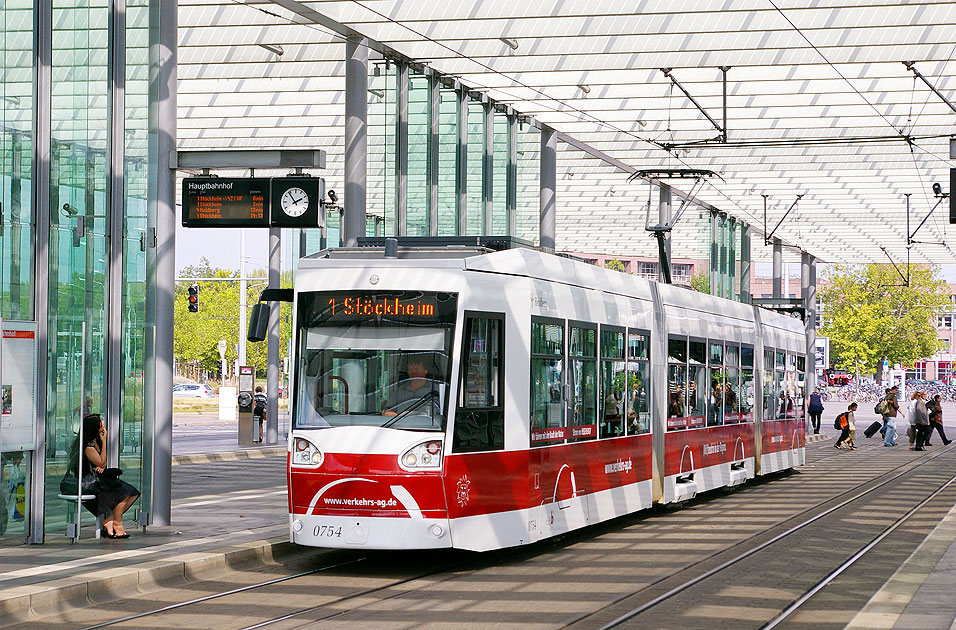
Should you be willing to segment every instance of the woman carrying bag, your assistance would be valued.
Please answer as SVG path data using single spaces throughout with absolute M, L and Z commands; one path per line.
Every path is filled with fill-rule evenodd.
M 83 507 L 93 514 L 103 518 L 103 535 L 107 538 L 130 538 L 122 523 L 122 516 L 141 494 L 134 486 L 118 478 L 122 471 L 118 469 L 108 469 L 106 458 L 106 430 L 100 414 L 89 414 L 83 418 L 82 434 L 84 443 L 80 474 L 79 490 L 84 494 L 95 494 L 96 498 L 82 502 Z M 70 462 L 76 462 L 79 456 L 80 440 L 78 435 L 70 452 Z M 75 480 L 68 479 L 74 470 L 70 470 L 60 486 L 73 484 L 75 489 Z

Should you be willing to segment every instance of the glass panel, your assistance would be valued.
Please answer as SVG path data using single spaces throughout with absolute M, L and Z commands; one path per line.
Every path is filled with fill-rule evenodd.
M 438 148 L 439 175 L 438 180 L 438 234 L 442 236 L 457 234 L 457 175 L 458 119 L 458 96 L 456 90 L 442 87 L 440 91 Z
M 531 362 L 531 446 L 558 443 L 564 441 L 564 410 L 562 377 L 563 363 L 561 359 L 541 359 L 533 358 Z
M 628 337 L 627 358 L 631 361 L 648 358 L 648 336 L 639 333 L 629 332 Z
M 484 125 L 484 105 L 479 101 L 468 100 L 468 107 L 467 180 L 467 235 L 479 235 L 483 233 L 483 216 L 484 212 L 483 201 Z
M 395 138 L 397 118 L 397 66 L 392 63 L 386 64 L 380 63 L 374 66 L 377 71 L 369 74 L 368 79 L 367 140 L 367 170 L 366 213 L 384 218 L 385 223 L 384 234 L 391 236 L 396 235 L 395 212 Z M 334 239 L 329 235 L 329 244 L 334 247 L 338 242 L 337 231 Z
M 649 397 L 650 387 L 648 364 L 644 362 L 629 362 L 628 367 L 628 412 L 627 435 L 646 433 L 650 431 Z
M 570 401 L 569 438 L 576 440 L 592 439 L 597 437 L 596 401 L 596 360 L 569 360 L 572 401 Z M 587 332 L 596 332 L 592 330 Z
M 718 366 L 723 364 L 723 343 L 710 343 L 710 357 L 709 361 L 711 365 L 716 365 Z
M 532 322 L 532 330 L 531 353 L 537 355 L 550 355 L 563 356 L 563 326 L 559 324 Z
M 769 421 L 776 418 L 776 394 L 774 390 L 774 352 L 766 349 L 764 359 L 763 382 L 763 421 Z
M 406 235 L 411 236 L 427 236 L 429 232 L 428 220 L 429 180 L 428 158 L 430 137 L 429 130 L 430 101 L 429 94 L 429 78 L 411 69 L 409 73 L 408 116 L 408 137 L 407 220 Z
M 668 404 L 667 408 L 668 426 L 668 430 L 686 428 L 685 410 L 686 374 L 686 367 L 683 365 L 668 365 Z M 673 421 L 670 419 L 679 419 L 679 421 Z
M 0 207 L 3 211 L 0 217 L 0 318 L 26 320 L 32 320 L 33 240 L 32 166 L 33 86 L 33 2 L 11 3 L 0 4 L 0 142 Z
M 739 414 L 740 409 L 739 396 L 740 387 L 739 382 L 739 370 L 736 368 L 727 368 L 725 376 L 724 395 L 724 423 L 739 423 L 742 419 Z
M 56 497 L 68 450 L 76 438 L 83 414 L 103 411 L 107 344 L 105 296 L 107 250 L 106 161 L 107 121 L 108 1 L 96 0 L 88 3 L 55 3 L 53 10 L 52 56 L 51 169 L 50 207 L 60 211 L 51 213 L 49 253 L 49 310 L 48 335 L 50 350 L 46 434 L 47 454 L 46 530 L 51 533 L 64 531 L 65 505 Z M 120 430 L 120 418 L 105 418 L 108 433 Z M 93 522 L 93 516 L 84 510 L 84 522 Z M 79 231 L 79 216 L 84 218 L 84 228 Z
M 570 340 L 571 344 L 569 352 L 569 356 L 596 357 L 596 330 L 583 328 L 571 327 Z
M 615 437 L 625 434 L 624 420 L 625 394 L 626 364 L 622 361 L 603 360 L 601 364 L 601 418 L 600 437 Z M 623 334 L 606 331 L 602 331 L 602 342 L 605 335 L 617 335 L 621 340 L 620 348 L 623 353 Z
M 742 346 L 741 351 L 741 365 L 744 367 L 748 367 L 752 368 L 754 364 L 754 348 L 746 346 Z
M 508 133 L 509 125 L 507 115 L 496 111 L 493 117 L 493 141 L 494 145 L 493 154 L 493 169 L 492 206 L 493 210 L 492 227 L 492 234 L 509 234 L 507 207 L 507 181 L 508 159 Z
M 602 358 L 624 360 L 624 332 L 602 329 L 601 334 L 601 354 Z
M 125 186 L 122 336 L 122 399 L 119 442 L 119 467 L 124 470 L 123 479 L 144 492 L 143 441 L 145 409 L 144 385 L 146 324 L 146 248 L 147 206 L 146 201 L 147 179 L 148 48 L 149 0 L 128 0 L 126 4 L 127 33 L 126 40 L 127 69 L 126 73 L 125 150 Z M 143 504 L 141 499 L 126 513 L 133 519 L 137 519 Z
M 740 365 L 740 346 L 732 345 L 728 343 L 725 348 L 725 364 L 730 367 L 736 367 Z
M 691 341 L 689 345 L 690 346 L 689 355 L 689 363 L 693 364 L 702 365 L 706 364 L 706 344 L 702 342 Z
M 517 156 L 516 235 L 520 238 L 537 245 L 539 237 L 540 195 L 539 161 L 540 147 L 540 131 L 528 123 L 519 122 Z
M 497 450 L 504 448 L 504 418 L 499 399 L 500 385 L 500 351 L 502 320 L 485 318 L 469 318 L 466 322 L 464 341 L 462 373 L 459 396 L 459 408 L 456 413 L 453 448 L 454 452 L 467 452 Z
M 709 427 L 724 424 L 725 384 L 725 374 L 722 368 L 713 368 L 709 368 L 710 380 L 709 415 L 707 423 Z
M 748 422 L 753 421 L 753 415 L 752 411 L 754 406 L 755 396 L 754 370 L 746 368 L 741 371 L 741 386 L 739 400 L 739 408 L 741 415 L 741 420 Z
M 464 342 L 464 364 L 462 368 L 462 382 L 459 397 L 459 406 L 463 408 L 483 408 L 499 406 L 499 382 L 498 377 L 499 363 L 498 358 L 501 321 L 496 319 L 474 318 L 468 320 Z
M 690 365 L 688 368 L 688 376 L 687 415 L 690 419 L 689 426 L 703 426 L 706 415 L 706 407 L 708 392 L 706 377 L 706 368 L 702 366 Z
M 679 338 L 670 338 L 668 341 L 668 361 L 679 363 L 687 363 L 687 340 Z

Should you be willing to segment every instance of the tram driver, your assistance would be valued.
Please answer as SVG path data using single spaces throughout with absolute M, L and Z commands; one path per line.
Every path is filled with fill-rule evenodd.
M 394 416 L 411 409 L 417 405 L 423 415 L 429 415 L 438 403 L 439 388 L 436 383 L 429 375 L 428 364 L 432 362 L 423 355 L 410 355 L 406 360 L 406 377 L 399 380 L 392 386 L 383 411 L 382 416 Z

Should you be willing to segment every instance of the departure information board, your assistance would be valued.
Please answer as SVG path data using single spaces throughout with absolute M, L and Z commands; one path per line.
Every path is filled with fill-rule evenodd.
M 270 178 L 187 178 L 183 180 L 182 199 L 182 223 L 184 227 L 270 227 Z

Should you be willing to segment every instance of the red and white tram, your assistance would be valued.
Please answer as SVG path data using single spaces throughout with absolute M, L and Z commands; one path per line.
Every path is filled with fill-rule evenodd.
M 291 540 L 301 545 L 387 549 L 455 548 L 486 550 L 526 544 L 661 503 L 684 500 L 703 492 L 804 463 L 803 383 L 805 336 L 801 321 L 769 311 L 527 249 L 493 252 L 435 249 L 385 259 L 381 249 L 331 250 L 300 261 L 295 288 L 295 350 L 288 478 Z

